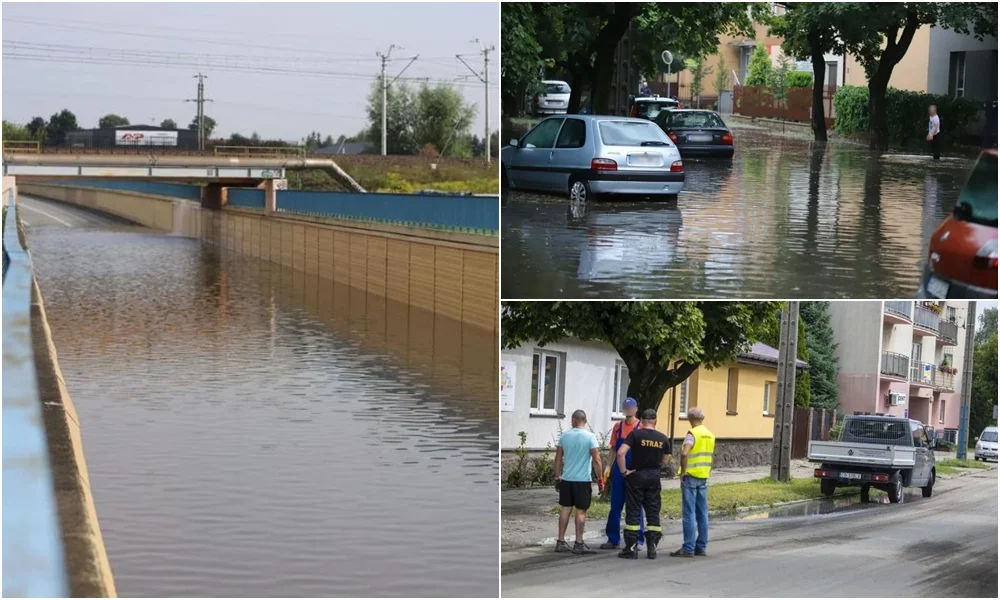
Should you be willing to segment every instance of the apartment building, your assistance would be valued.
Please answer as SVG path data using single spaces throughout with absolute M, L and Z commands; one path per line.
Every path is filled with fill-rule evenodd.
M 974 335 L 974 324 L 967 321 L 968 303 L 963 301 L 852 301 L 830 303 L 831 320 L 840 364 L 839 383 L 841 408 L 846 415 L 858 412 L 891 414 L 916 419 L 938 431 L 941 437 L 954 439 L 958 431 L 965 335 Z

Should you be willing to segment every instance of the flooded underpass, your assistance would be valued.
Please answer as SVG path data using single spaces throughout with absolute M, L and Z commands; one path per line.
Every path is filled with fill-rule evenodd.
M 686 184 L 677 202 L 619 200 L 590 202 L 586 207 L 570 207 L 567 197 L 519 192 L 506 193 L 502 205 L 502 298 L 661 298 L 726 297 L 878 298 L 911 297 L 916 291 L 929 236 L 954 206 L 973 160 L 949 157 L 933 163 L 929 156 L 893 154 L 873 157 L 864 146 L 839 142 L 820 144 L 752 129 L 734 129 L 737 150 L 733 160 L 685 159 Z
M 31 223 L 27 234 L 63 374 L 79 415 L 94 501 L 120 596 L 473 596 L 498 594 L 498 485 L 496 376 L 496 335 L 269 263 L 224 254 L 199 242 L 127 226 L 66 227 Z

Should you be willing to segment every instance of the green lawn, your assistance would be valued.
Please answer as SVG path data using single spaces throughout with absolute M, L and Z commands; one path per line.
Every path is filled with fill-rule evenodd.
M 739 508 L 754 506 L 767 506 L 790 501 L 823 498 L 818 480 L 811 478 L 792 479 L 789 483 L 774 482 L 769 478 L 763 478 L 755 481 L 709 485 L 708 506 L 710 511 L 734 512 Z M 681 489 L 669 489 L 662 492 L 662 514 L 669 518 L 681 518 Z M 595 501 L 588 512 L 588 516 L 594 518 L 605 518 L 611 509 L 609 503 Z M 550 511 L 558 513 L 559 507 L 555 506 Z
M 973 459 L 966 459 L 962 460 L 956 459 L 944 459 L 946 460 L 937 461 L 936 464 L 938 472 L 943 472 L 940 467 L 950 468 L 979 469 L 990 469 L 992 467 L 986 463 L 980 462 Z

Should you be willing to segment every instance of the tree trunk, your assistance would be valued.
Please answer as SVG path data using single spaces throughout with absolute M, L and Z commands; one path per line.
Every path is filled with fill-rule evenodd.
M 889 142 L 889 136 L 886 106 L 886 95 L 888 84 L 888 76 L 884 75 L 881 68 L 869 82 L 869 99 L 868 108 L 869 130 L 869 149 L 878 152 L 884 152 L 888 150 Z
M 661 367 L 650 361 L 642 365 L 637 365 L 622 355 L 629 370 L 630 380 L 628 390 L 628 395 L 637 401 L 640 414 L 644 410 L 650 408 L 659 411 L 659 405 L 667 391 L 685 380 L 698 368 L 699 363 L 690 364 L 682 362 L 673 369 Z M 669 418 L 668 414 L 658 415 L 661 420 Z
M 569 114 L 576 114 L 580 112 L 582 96 L 585 78 L 581 74 L 573 73 L 572 76 L 572 81 L 571 94 L 569 100 L 567 112 Z
M 599 33 L 592 47 L 595 55 L 591 91 L 593 113 L 598 114 L 609 114 L 611 109 L 611 86 L 614 73 L 614 58 L 619 43 L 627 31 L 637 5 L 633 3 L 616 3 L 614 13 Z
M 823 94 L 826 74 L 826 64 L 822 49 L 814 47 L 811 55 L 814 77 L 812 96 L 812 125 L 815 141 L 823 142 L 827 142 L 827 135 L 825 117 L 825 110 Z

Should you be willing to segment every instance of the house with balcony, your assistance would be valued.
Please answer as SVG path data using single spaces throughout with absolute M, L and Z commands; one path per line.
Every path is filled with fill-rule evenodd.
M 937 431 L 940 437 L 952 439 L 957 435 L 965 334 L 973 335 L 974 325 L 966 322 L 968 302 L 950 301 L 868 301 L 834 302 L 830 304 L 831 322 L 838 347 L 840 399 L 841 408 L 845 414 L 863 413 L 896 415 L 916 419 Z

